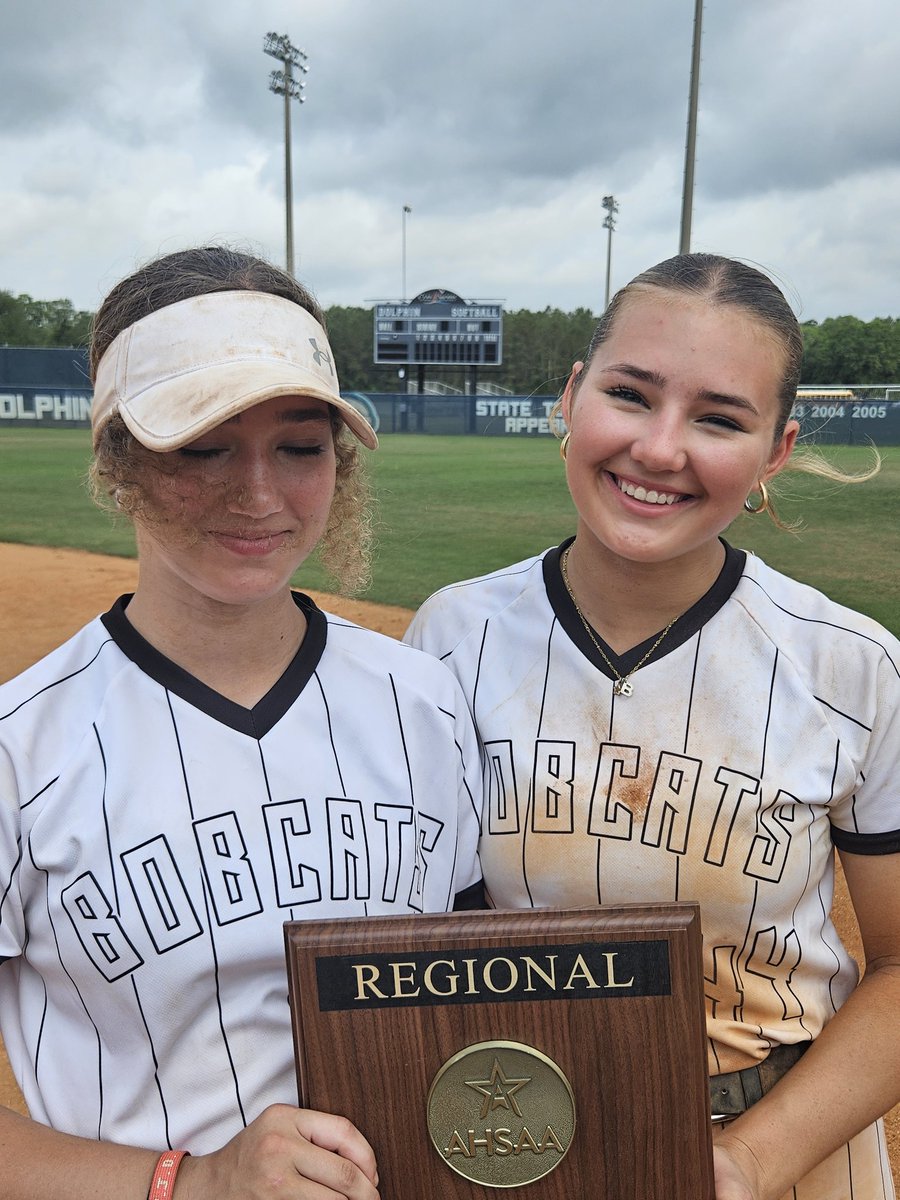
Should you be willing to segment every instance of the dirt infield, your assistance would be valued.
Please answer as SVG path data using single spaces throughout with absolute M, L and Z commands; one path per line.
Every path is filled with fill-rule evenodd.
M 10 678 L 67 639 L 92 618 L 105 611 L 120 594 L 133 591 L 137 581 L 137 561 L 76 551 L 0 543 L 0 681 Z M 333 612 L 398 638 L 403 634 L 412 614 L 407 609 L 309 592 L 315 601 Z
M 70 550 L 0 544 L 0 682 L 13 676 L 71 636 L 90 619 L 107 609 L 118 595 L 134 590 L 137 578 L 137 562 Z M 407 609 L 310 593 L 319 605 L 396 638 L 402 635 L 411 615 Z M 840 874 L 834 909 L 834 920 L 849 949 L 860 962 L 861 954 L 857 925 Z M 0 1102 L 25 1113 L 25 1109 L 0 1044 Z M 895 1179 L 900 1193 L 900 1106 L 890 1114 L 887 1123 Z

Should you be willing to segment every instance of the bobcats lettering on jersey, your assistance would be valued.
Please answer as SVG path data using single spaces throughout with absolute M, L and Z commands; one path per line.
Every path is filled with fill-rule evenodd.
M 19 1082 L 34 1118 L 78 1134 L 135 1145 L 185 1145 L 211 1151 L 272 1103 L 297 1101 L 282 925 L 289 919 L 445 911 L 481 878 L 476 851 L 481 803 L 478 746 L 465 702 L 451 673 L 428 656 L 322 612 L 299 596 L 308 631 L 297 655 L 273 689 L 251 711 L 223 699 L 159 654 L 129 626 L 122 602 L 24 675 L 0 689 L 0 1030 L 13 1062 L 36 1064 Z
M 632 695 L 614 694 L 614 675 L 590 640 L 561 580 L 559 548 L 479 579 L 452 585 L 425 601 L 406 638 L 445 661 L 463 685 L 483 743 L 484 799 L 481 856 L 488 892 L 497 907 L 566 906 L 643 901 L 699 900 L 702 911 L 711 1073 L 738 1069 L 763 1056 L 772 1043 L 805 1041 L 815 1036 L 857 983 L 858 971 L 829 920 L 834 843 L 859 854 L 900 850 L 896 800 L 900 765 L 900 653 L 896 639 L 876 624 L 728 547 L 725 567 L 713 588 L 676 623 L 657 652 L 631 676 Z M 619 657 L 606 648 L 620 676 L 644 659 L 655 638 Z
M 621 657 L 604 647 L 619 676 L 629 676 L 630 696 L 614 694 L 615 675 L 587 633 L 559 574 L 560 549 L 442 590 L 424 603 L 406 638 L 447 662 L 462 684 L 482 739 L 485 799 L 481 851 L 487 890 L 498 907 L 561 906 L 690 900 L 700 902 L 711 1076 L 757 1063 L 778 1043 L 805 1043 L 815 1037 L 857 984 L 857 969 L 830 921 L 835 844 L 855 854 L 900 852 L 897 800 L 900 771 L 900 645 L 884 628 L 726 546 L 726 564 L 715 586 L 671 628 L 657 652 L 652 638 Z M 791 1191 L 792 1200 L 820 1200 L 824 1196 L 877 1200 L 893 1197 L 883 1124 L 877 1121 L 818 1166 Z
M 426 832 L 416 845 L 411 837 L 402 838 L 403 827 L 412 828 L 416 815 L 412 806 L 374 805 L 368 818 L 363 803 L 328 796 L 314 804 L 315 812 L 325 814 L 327 829 L 313 835 L 305 799 L 264 806 L 261 813 L 268 835 L 268 852 L 256 855 L 256 866 L 247 847 L 258 839 L 245 837 L 232 811 L 196 823 L 195 836 L 213 919 L 220 926 L 259 916 L 263 911 L 258 872 L 270 872 L 277 905 L 287 909 L 323 901 L 377 901 L 388 905 L 396 902 L 400 877 L 413 879 L 405 902 L 411 910 L 422 911 L 422 888 L 430 854 L 435 851 L 444 823 L 419 813 L 419 825 Z M 166 952 L 204 932 L 194 902 L 183 883 L 184 873 L 163 833 L 120 855 L 142 925 L 157 954 Z M 93 964 L 111 981 L 137 969 L 144 960 L 133 947 L 137 934 L 129 934 L 95 876 L 88 872 L 78 877 L 61 891 L 62 904 Z M 374 880 L 367 848 L 368 837 L 380 838 L 386 847 L 379 878 Z M 314 846 L 325 837 L 332 848 L 330 871 L 315 866 Z
M 777 882 L 783 872 L 790 843 L 797 799 L 782 789 L 760 807 L 761 781 L 730 769 L 725 763 L 705 765 L 688 756 L 662 750 L 648 768 L 642 766 L 640 747 L 602 743 L 577 773 L 575 742 L 538 740 L 531 746 L 518 747 L 513 739 L 485 742 L 484 823 L 490 835 L 519 834 L 525 818 L 514 785 L 514 760 L 533 756 L 534 768 L 529 789 L 534 799 L 530 819 L 532 833 L 573 833 L 580 817 L 587 836 L 627 841 L 632 839 L 682 855 L 688 851 L 688 837 L 704 839 L 704 862 L 724 866 L 733 846 L 741 861 L 727 864 L 757 878 Z M 749 850 L 732 837 L 741 804 L 751 802 L 757 814 L 758 831 Z M 709 778 L 719 795 L 713 812 L 696 812 L 699 786 Z M 576 794 L 576 779 L 582 780 L 585 787 Z

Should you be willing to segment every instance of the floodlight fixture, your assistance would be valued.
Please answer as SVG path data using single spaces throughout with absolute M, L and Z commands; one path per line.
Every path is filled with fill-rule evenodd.
M 264 42 L 264 52 L 284 62 L 297 66 L 304 72 L 308 69 L 305 65 L 308 57 L 303 50 L 293 46 L 288 36 L 271 32 L 266 35 Z
M 269 89 L 276 94 L 283 95 L 287 92 L 292 99 L 296 99 L 300 103 L 305 103 L 305 97 L 302 93 L 306 85 L 302 82 L 285 75 L 284 71 L 272 71 L 270 75 Z

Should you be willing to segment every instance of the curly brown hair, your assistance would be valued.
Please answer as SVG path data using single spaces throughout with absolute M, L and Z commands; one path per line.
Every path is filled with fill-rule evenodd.
M 90 346 L 90 372 L 93 381 L 102 356 L 122 330 L 163 307 L 194 297 L 221 291 L 249 290 L 279 296 L 301 306 L 325 327 L 324 313 L 312 294 L 292 276 L 263 259 L 222 245 L 180 250 L 151 261 L 117 284 L 104 300 L 93 321 Z M 369 583 L 373 529 L 373 505 L 370 486 L 359 444 L 336 413 L 332 415 L 336 461 L 336 485 L 326 530 L 316 552 L 340 591 L 350 594 L 364 590 Z M 154 515 L 144 493 L 147 470 L 167 470 L 167 457 L 145 449 L 132 435 L 120 417 L 114 415 L 100 430 L 89 474 L 89 486 L 94 499 L 101 507 L 152 522 Z

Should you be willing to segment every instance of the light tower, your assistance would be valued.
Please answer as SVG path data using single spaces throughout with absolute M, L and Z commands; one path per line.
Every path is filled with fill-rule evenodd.
M 306 83 L 294 78 L 293 71 L 295 67 L 303 74 L 308 73 L 307 56 L 305 52 L 293 46 L 288 36 L 269 32 L 264 39 L 264 52 L 283 63 L 282 70 L 271 71 L 269 88 L 272 92 L 284 96 L 285 190 L 286 228 L 286 270 L 290 275 L 294 275 L 293 204 L 290 103 L 293 98 L 300 103 L 304 103 L 303 91 Z
M 608 307 L 610 296 L 611 257 L 612 235 L 615 228 L 615 216 L 620 209 L 613 195 L 605 195 L 602 200 L 602 205 L 607 214 L 603 222 L 603 226 L 608 232 L 606 277 L 604 311 Z
M 695 0 L 695 5 L 689 95 L 689 104 L 687 126 L 679 253 L 684 254 L 690 252 L 693 199 L 697 118 L 700 74 L 703 0 Z
M 407 297 L 406 274 L 406 265 L 407 261 L 406 254 L 406 223 L 407 217 L 412 211 L 411 207 L 407 205 L 403 205 L 402 213 L 402 299 L 405 304 Z

